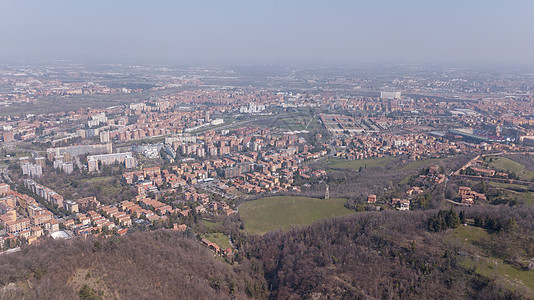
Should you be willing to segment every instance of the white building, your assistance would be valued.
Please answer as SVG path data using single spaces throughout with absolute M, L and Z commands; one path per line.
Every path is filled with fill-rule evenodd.
M 249 114 L 255 113 L 259 113 L 265 110 L 265 105 L 259 104 L 260 105 L 256 105 L 255 103 L 249 103 L 249 107 L 245 106 L 240 107 L 240 113 L 251 113 Z
M 132 103 L 134 104 L 130 104 L 129 107 L 132 110 L 138 110 L 143 111 L 147 109 L 145 108 L 147 108 L 145 103 Z
M 22 166 L 23 175 L 27 175 L 31 177 L 40 177 L 42 174 L 42 169 L 41 165 L 28 163 L 23 163 Z
M 107 118 L 104 112 L 92 116 L 92 119 L 88 121 L 88 126 L 91 127 L 98 126 L 102 123 L 106 123 L 108 119 Z
M 71 162 L 67 162 L 69 163 L 63 163 L 61 167 L 61 168 L 65 173 L 69 174 L 73 173 L 74 169 L 73 167 L 74 167 L 73 163 Z
M 189 134 L 185 133 L 187 134 L 180 134 L 174 135 L 170 137 L 165 138 L 165 144 L 167 144 L 171 145 L 175 142 L 186 143 L 196 143 L 197 141 L 197 137 L 193 135 Z
M 389 92 L 381 91 L 380 94 L 380 98 L 383 99 L 400 99 L 401 97 L 401 92 Z
M 219 125 L 224 123 L 224 120 L 222 119 L 213 119 L 215 120 L 211 121 L 211 125 Z
M 101 131 L 99 134 L 100 142 L 103 143 L 109 143 L 110 139 L 110 136 L 108 131 Z
M 107 154 L 88 156 L 87 158 L 88 164 L 88 168 L 89 172 L 98 171 L 99 169 L 99 162 L 103 165 L 111 165 L 115 163 L 120 163 L 124 164 L 126 168 L 135 168 L 137 163 L 131 152 L 121 153 Z
M 79 211 L 79 207 L 78 203 L 75 202 L 70 200 L 66 200 L 64 203 L 64 208 L 68 211 L 72 213 L 78 213 Z

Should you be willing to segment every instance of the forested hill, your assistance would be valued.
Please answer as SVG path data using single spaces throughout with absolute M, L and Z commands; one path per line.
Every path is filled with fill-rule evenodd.
M 196 237 L 168 230 L 130 234 L 120 238 L 102 239 L 78 239 L 58 241 L 46 241 L 36 246 L 27 246 L 17 253 L 0 255 L 0 299 L 17 299 L 243 299 L 250 298 L 269 299 L 519 299 L 533 297 L 528 282 L 532 277 L 526 262 L 534 256 L 534 210 L 526 207 L 502 207 L 493 209 L 471 208 L 460 215 L 469 225 L 460 225 L 460 216 L 455 211 L 395 212 L 381 212 L 361 213 L 323 221 L 304 228 L 269 233 L 263 236 L 248 236 L 238 232 L 239 220 L 227 226 L 238 251 L 232 262 L 225 261 L 201 245 Z M 490 274 L 482 272 L 486 261 L 499 262 Z M 500 276 L 500 266 L 510 266 L 516 273 L 507 272 L 511 277 Z M 512 276 L 523 276 L 523 285 Z
M 474 210 L 466 216 L 474 218 L 486 218 L 491 215 L 494 221 L 507 224 L 511 215 L 520 220 L 513 229 L 499 232 L 493 231 L 488 240 L 480 241 L 480 247 L 470 247 L 457 242 L 451 235 L 454 229 L 444 229 L 439 232 L 430 231 L 428 225 L 433 213 L 412 212 L 408 213 L 385 212 L 360 214 L 324 221 L 303 229 L 293 230 L 287 233 L 275 232 L 250 242 L 246 247 L 251 255 L 264 262 L 266 279 L 271 293 L 271 298 L 284 299 L 369 299 L 518 299 L 529 296 L 522 287 L 515 286 L 511 288 L 505 285 L 496 278 L 482 276 L 470 262 L 474 260 L 481 261 L 480 256 L 495 256 L 508 261 L 514 260 L 518 254 L 524 257 L 532 257 L 534 253 L 532 234 L 532 210 L 507 210 L 503 212 Z
M 21 252 L 0 256 L 0 285 L 5 287 L 0 291 L 0 299 L 227 299 L 231 296 L 239 298 L 247 298 L 245 291 L 263 283 L 263 278 L 257 278 L 241 270 L 253 270 L 248 264 L 242 264 L 234 268 L 219 258 L 214 257 L 213 252 L 205 248 L 193 237 L 188 237 L 181 233 L 168 230 L 140 232 L 113 239 L 91 239 L 49 240 L 36 246 L 24 247 Z

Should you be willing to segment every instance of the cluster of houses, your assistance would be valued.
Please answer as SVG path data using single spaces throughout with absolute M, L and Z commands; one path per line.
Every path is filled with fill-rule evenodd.
M 394 208 L 401 211 L 405 211 L 410 210 L 410 207 L 411 201 L 408 199 L 392 198 L 390 202 L 388 204 L 392 206 Z M 377 201 L 377 195 L 375 194 L 370 194 L 367 199 L 367 203 L 372 204 L 376 203 Z
M 220 247 L 220 246 L 213 242 L 212 242 L 205 238 L 202 238 L 201 240 L 202 244 L 203 244 L 215 253 L 215 254 L 220 255 L 229 256 L 233 255 L 233 249 L 231 248 L 224 249 Z
M 313 171 L 300 165 L 307 160 L 316 159 L 326 155 L 328 151 L 309 152 L 312 147 L 299 147 L 292 144 L 299 140 L 293 135 L 284 135 L 283 142 L 291 146 L 274 151 L 256 151 L 243 154 L 237 154 L 191 162 L 185 162 L 171 166 L 169 170 L 162 169 L 158 167 L 146 168 L 142 170 L 123 173 L 122 178 L 125 183 L 136 186 L 139 195 L 146 195 L 150 192 L 157 193 L 163 191 L 187 190 L 184 194 L 184 200 L 199 202 L 206 205 L 207 195 L 194 190 L 198 183 L 212 182 L 213 186 L 222 194 L 231 196 L 237 192 L 253 194 L 258 193 L 272 193 L 284 191 L 299 191 L 301 187 L 293 185 L 295 172 L 306 179 L 313 176 L 320 177 L 327 173 L 323 170 L 317 170 Z M 219 207 L 225 207 L 224 201 L 216 205 Z
M 458 193 L 461 199 L 461 203 L 470 205 L 475 204 L 475 201 L 486 201 L 486 197 L 484 194 L 471 190 L 471 188 L 463 186 L 459 186 Z
M 392 207 L 398 210 L 404 211 L 409 210 L 412 202 L 417 196 L 424 194 L 425 190 L 426 189 L 420 186 L 430 186 L 444 182 L 446 176 L 440 172 L 440 167 L 435 165 L 428 168 L 427 171 L 417 177 L 417 183 L 406 191 L 406 196 L 402 198 L 398 198 L 394 197 L 387 203 Z M 377 195 L 372 194 L 367 197 L 367 203 L 377 203 Z
M 466 176 L 467 175 L 474 175 L 484 177 L 506 178 L 510 178 L 509 177 L 510 174 L 506 172 L 493 170 L 491 169 L 485 168 L 481 166 L 482 162 L 477 160 L 473 166 L 469 166 L 465 171 Z
M 51 233 L 59 231 L 59 222 L 49 210 L 40 206 L 35 199 L 27 195 L 12 190 L 8 184 L 4 183 L 0 183 L 0 224 L 3 228 L 3 232 L 0 236 L 0 242 L 7 240 L 15 240 L 18 238 L 24 238 L 31 244 L 46 233 Z M 19 214 L 17 211 L 25 214 L 23 215 Z
M 413 159 L 419 159 L 422 157 L 453 153 L 458 153 L 463 152 L 471 147 L 467 144 L 450 142 L 425 133 L 398 135 L 377 133 L 364 135 L 335 137 L 332 144 L 340 149 L 335 156 L 339 158 L 343 158 L 352 160 L 407 155 Z
M 41 237 L 49 235 L 54 236 L 54 232 L 59 232 L 61 225 L 71 235 L 84 236 L 99 234 L 106 230 L 113 231 L 120 235 L 124 235 L 133 224 L 133 220 L 141 220 L 150 225 L 157 221 L 166 221 L 168 214 L 177 213 L 183 216 L 189 215 L 189 210 L 174 209 L 170 206 L 159 201 L 140 195 L 131 201 L 124 201 L 116 205 L 103 205 L 94 197 L 81 198 L 75 201 L 65 200 L 56 192 L 27 178 L 24 182 L 26 187 L 49 203 L 59 205 L 63 203 L 62 207 L 71 213 L 70 217 L 59 217 L 41 205 L 32 197 L 12 190 L 8 184 L 0 182 L 0 224 L 2 228 L 0 232 L 0 242 L 24 238 L 30 244 L 35 242 Z M 174 224 L 176 230 L 185 230 L 185 225 Z M 69 237 L 66 233 L 62 236 Z M 85 212 L 80 213 L 80 209 Z
M 441 172 L 440 171 L 440 167 L 436 165 L 428 168 L 428 172 L 425 173 L 427 174 L 421 174 L 417 177 L 418 181 L 425 185 L 429 185 L 438 184 L 444 182 L 446 178 L 446 175 Z

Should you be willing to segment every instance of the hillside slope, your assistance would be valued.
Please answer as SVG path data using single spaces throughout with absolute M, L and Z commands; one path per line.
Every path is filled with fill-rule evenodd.
M 319 222 L 307 228 L 295 229 L 285 233 L 280 231 L 269 233 L 244 245 L 249 255 L 263 262 L 267 282 L 273 299 L 368 299 L 433 299 L 437 298 L 458 299 L 518 299 L 529 296 L 533 288 L 525 285 L 506 285 L 513 278 L 498 274 L 487 276 L 473 265 L 486 260 L 495 259 L 520 273 L 523 278 L 534 275 L 533 271 L 524 270 L 511 264 L 519 252 L 527 260 L 533 255 L 532 226 L 528 227 L 532 216 L 532 209 L 501 212 L 495 210 L 470 212 L 471 216 L 493 214 L 497 220 L 502 219 L 506 223 L 507 214 L 521 220 L 513 232 L 492 232 L 484 242 L 480 241 L 470 248 L 454 241 L 451 236 L 457 229 L 431 233 L 425 225 L 432 212 L 416 212 L 400 213 L 394 212 L 362 213 Z
M 252 236 L 239 229 L 240 221 L 237 216 L 227 219 L 225 235 L 232 236 L 237 252 L 233 263 L 228 263 L 208 250 L 193 236 L 167 230 L 134 233 L 119 238 L 97 239 L 48 240 L 36 246 L 24 246 L 20 252 L 0 255 L 0 299 L 245 299 L 249 298 L 270 299 L 466 299 L 517 299 L 532 298 L 534 288 L 527 262 L 534 256 L 534 209 L 527 207 L 499 207 L 495 208 L 471 208 L 465 212 L 470 224 L 453 229 L 431 230 L 429 221 L 436 216 L 436 211 L 358 213 L 314 223 L 310 226 Z
M 25 247 L 18 253 L 0 256 L 0 286 L 8 286 L 0 292 L 1 299 L 77 299 L 80 295 L 82 299 L 214 299 L 227 298 L 231 295 L 246 299 L 245 289 L 253 289 L 255 284 L 261 287 L 262 278 L 255 278 L 228 264 L 216 257 L 195 239 L 186 237 L 180 233 L 165 230 L 155 232 L 137 233 L 114 239 L 78 239 L 59 241 L 46 241 L 37 246 Z

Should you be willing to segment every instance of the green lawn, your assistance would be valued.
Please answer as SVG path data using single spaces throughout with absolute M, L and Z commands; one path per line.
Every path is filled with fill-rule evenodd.
M 465 226 L 462 225 L 455 229 L 449 232 L 448 240 L 453 240 L 458 243 L 459 243 L 466 249 L 473 252 L 477 252 L 479 251 L 478 247 L 474 246 L 474 244 L 483 240 L 489 237 L 488 232 L 484 229 L 480 227 L 470 226 L 471 225 Z
M 326 218 L 349 214 L 355 212 L 344 207 L 347 200 L 342 198 L 330 199 L 323 199 L 304 197 L 281 196 L 275 197 L 267 197 L 252 201 L 246 202 L 240 206 L 239 213 L 244 221 L 246 231 L 255 234 L 263 234 L 269 231 L 280 229 L 288 229 L 292 226 L 297 225 L 308 225 L 318 220 Z
M 216 229 L 217 225 L 217 224 L 211 221 L 207 220 L 203 220 L 205 219 L 201 220 L 201 223 L 209 229 L 212 230 Z
M 521 199 L 525 200 L 525 204 L 530 205 L 534 205 L 534 201 L 533 197 L 532 192 L 514 192 L 517 196 L 520 200 Z
M 510 159 L 500 157 L 495 160 L 492 161 L 489 165 L 497 169 L 499 169 L 505 171 L 509 171 L 513 172 L 517 174 L 521 173 L 525 168 L 525 166 L 521 164 Z
M 401 169 L 404 170 L 416 171 L 424 167 L 426 167 L 434 165 L 439 162 L 447 158 L 429 158 L 431 159 L 427 159 L 415 161 L 409 163 Z
M 228 236 L 222 233 L 211 233 L 203 235 L 203 237 L 212 242 L 216 244 L 223 249 L 232 248 L 231 244 L 230 244 Z
M 353 160 L 341 159 L 331 158 L 327 159 L 324 163 L 325 167 L 334 168 L 349 169 L 358 170 L 361 166 L 362 168 L 369 167 L 385 167 L 390 161 L 394 159 L 393 157 L 385 157 L 383 158 L 373 158 L 357 160 Z
M 534 205 L 533 192 L 527 189 L 530 189 L 526 186 L 522 185 L 512 184 L 497 182 L 489 182 L 489 186 L 497 188 L 502 190 L 505 192 L 505 196 L 511 199 L 524 200 L 526 204 L 530 205 Z
M 500 182 L 491 181 L 487 183 L 491 187 L 504 191 L 504 197 L 506 198 L 520 200 L 518 201 L 524 200 L 526 204 L 530 205 L 534 205 L 534 196 L 532 191 L 530 187 L 523 185 L 515 184 Z M 521 173 L 526 174 L 533 171 L 525 170 L 527 172 Z
M 493 187 L 500 188 L 511 189 L 509 188 L 520 189 L 528 189 L 528 187 L 524 185 L 515 184 L 500 182 L 493 181 L 489 181 L 489 185 Z
M 518 175 L 521 180 L 530 181 L 534 178 L 534 172 L 530 170 L 526 169 L 526 167 L 522 164 L 507 158 L 500 157 L 495 159 L 491 162 L 489 162 L 489 166 L 494 169 L 506 172 L 512 172 Z
M 4 155 L 3 154 L 2 158 L 19 159 L 18 158 L 26 157 L 31 158 L 31 154 L 30 152 L 22 151 L 15 151 L 17 152 L 13 152 L 9 153 L 8 151 L 7 155 Z M 9 157 L 7 156 L 8 155 L 9 155 Z
M 500 259 L 494 258 L 481 257 L 478 261 L 475 261 L 467 258 L 462 260 L 462 264 L 468 269 L 475 268 L 475 271 L 480 274 L 489 278 L 496 277 L 499 282 L 512 289 L 520 288 L 526 290 L 526 295 L 530 300 L 534 295 L 534 271 L 524 271 L 504 262 Z
M 318 116 L 313 117 L 314 115 L 310 111 L 304 110 L 298 110 L 300 111 L 287 112 L 282 116 L 273 116 L 259 117 L 264 121 L 268 121 L 265 125 L 273 128 L 277 128 L 281 129 L 285 131 L 308 130 L 310 131 L 316 129 L 322 128 L 322 124 L 319 120 Z M 306 129 L 306 127 L 309 123 L 309 125 Z
M 111 176 L 104 176 L 102 177 L 97 177 L 80 180 L 83 182 L 92 183 L 101 183 L 105 182 L 110 181 L 115 177 Z
M 463 265 L 469 269 L 474 267 L 477 273 L 487 277 L 496 277 L 502 283 L 511 288 L 516 288 L 518 287 L 527 289 L 527 294 L 530 298 L 534 296 L 534 271 L 524 271 L 504 262 L 503 260 L 487 255 L 484 250 L 477 246 L 477 243 L 485 239 L 491 239 L 491 235 L 487 231 L 482 228 L 473 226 L 461 226 L 449 232 L 448 239 L 461 244 L 463 249 L 467 250 L 471 254 L 477 254 L 481 257 L 477 260 L 470 258 L 465 258 L 461 259 Z

